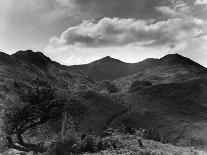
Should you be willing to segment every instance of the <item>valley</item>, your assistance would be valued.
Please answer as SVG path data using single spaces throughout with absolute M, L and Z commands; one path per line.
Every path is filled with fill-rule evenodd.
M 124 125 L 137 130 L 141 128 L 155 130 L 162 136 L 168 139 L 173 144 L 177 146 L 188 147 L 192 147 L 203 150 L 207 148 L 207 77 L 206 68 L 191 60 L 178 54 L 171 54 L 159 59 L 150 58 L 138 63 L 126 63 L 110 57 L 106 57 L 91 63 L 83 65 L 71 66 L 65 66 L 53 61 L 40 52 L 35 52 L 29 50 L 25 51 L 19 51 L 11 56 L 4 53 L 0 53 L 0 94 L 1 114 L 4 110 L 4 107 L 14 103 L 18 104 L 22 103 L 21 97 L 23 94 L 34 90 L 36 86 L 45 87 L 48 83 L 53 86 L 58 94 L 68 99 L 66 105 L 72 104 L 73 111 L 78 113 L 73 117 L 70 110 L 64 109 L 64 111 L 56 121 L 52 120 L 44 124 L 34 131 L 28 131 L 27 135 L 24 135 L 27 140 L 37 143 L 43 141 L 50 143 L 60 136 L 61 130 L 64 137 L 69 133 L 101 135 L 106 129 L 113 128 L 118 128 Z M 32 136 L 32 132 L 37 133 Z

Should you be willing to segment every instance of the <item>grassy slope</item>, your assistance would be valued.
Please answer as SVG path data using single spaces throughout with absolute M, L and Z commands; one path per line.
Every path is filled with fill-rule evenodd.
M 108 139 L 112 139 L 117 142 L 117 147 L 116 149 L 112 148 L 109 148 L 100 152 L 96 153 L 84 153 L 84 155 L 206 155 L 207 153 L 207 152 L 203 150 L 199 150 L 192 147 L 181 147 L 175 146 L 171 144 L 164 144 L 152 140 L 142 139 L 143 147 L 140 147 L 138 143 L 138 138 L 136 135 L 120 134 L 115 134 L 106 138 Z M 14 150 L 11 149 L 3 153 L 2 155 L 12 155 L 21 154 L 21 152 Z M 29 155 L 32 155 L 32 152 L 28 153 L 25 154 Z
M 164 144 L 150 140 L 142 140 L 144 147 L 139 147 L 137 137 L 133 135 L 116 135 L 115 138 L 118 138 L 119 142 L 121 142 L 121 147 L 116 150 L 111 149 L 104 151 L 103 151 L 100 153 L 95 153 L 93 154 L 87 153 L 84 155 L 206 155 L 207 153 L 207 152 L 203 151 L 196 150 L 193 148 L 189 148 L 177 147 L 170 144 Z
M 201 147 L 206 146 L 207 142 L 206 136 L 207 132 L 206 113 L 206 100 L 207 86 L 205 81 L 200 81 L 198 80 L 174 84 L 169 84 L 173 82 L 179 82 L 189 76 L 189 69 L 174 64 L 173 60 L 167 62 L 163 61 L 164 65 L 156 67 L 150 70 L 148 69 L 141 71 L 132 76 L 125 77 L 115 81 L 115 82 L 122 91 L 109 96 L 105 95 L 94 94 L 90 97 L 79 96 L 77 96 L 84 107 L 86 107 L 87 111 L 79 125 L 79 130 L 87 132 L 91 127 L 98 134 L 102 131 L 105 125 L 108 124 L 115 126 L 120 125 L 124 121 L 133 127 L 138 128 L 140 127 L 157 129 L 163 136 L 170 137 L 178 143 L 186 146 L 191 145 Z M 14 57 L 4 55 L 4 57 L 1 61 L 0 70 L 0 84 L 1 92 L 0 101 L 3 102 L 6 97 L 17 99 L 18 97 L 18 93 L 25 90 L 26 87 L 31 87 L 37 77 L 44 81 L 48 81 L 52 80 L 59 89 L 66 94 L 70 91 L 81 90 L 84 85 L 93 89 L 96 90 L 99 83 L 83 75 L 75 75 L 68 72 L 68 68 L 60 65 L 51 61 L 41 64 L 35 62 L 31 63 L 27 60 L 21 61 Z M 146 89 L 140 90 L 135 93 L 127 93 L 128 89 L 132 81 L 137 79 L 153 81 L 154 86 Z M 142 62 L 141 66 L 149 66 L 144 63 L 150 64 L 147 62 Z M 15 81 L 19 81 L 20 87 L 15 84 Z M 200 70 L 200 66 L 195 66 L 198 67 Z
M 115 95 L 112 97 L 119 98 L 123 102 L 131 107 L 129 111 L 121 116 L 116 118 L 111 124 L 113 126 L 119 125 L 124 122 L 131 126 L 135 128 L 149 128 L 156 129 L 162 135 L 171 139 L 176 143 L 186 146 L 194 146 L 202 148 L 205 148 L 207 141 L 206 135 L 207 133 L 206 126 L 207 128 L 207 107 L 206 103 L 207 99 L 207 80 L 192 80 L 182 83 L 178 83 L 158 84 L 153 86 L 149 88 L 141 89 L 134 93 L 122 92 Z

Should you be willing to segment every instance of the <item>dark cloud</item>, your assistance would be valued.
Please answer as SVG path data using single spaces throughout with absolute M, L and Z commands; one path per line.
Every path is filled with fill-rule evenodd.
M 157 11 L 153 8 L 161 5 L 170 5 L 172 1 L 166 0 L 74 0 L 77 5 L 81 8 L 82 13 L 85 13 L 90 14 L 90 17 L 95 17 L 99 18 L 106 17 L 112 17 L 127 18 L 131 18 L 131 17 L 139 19 L 149 19 L 156 18 L 162 15 Z
M 140 51 L 146 50 L 157 52 L 161 50 L 154 51 L 154 49 L 163 46 L 175 49 L 178 44 L 184 49 L 192 49 L 194 45 L 196 51 L 199 46 L 201 52 L 206 53 L 206 32 L 207 12 L 206 0 L 32 0 L 2 0 L 0 3 L 1 7 L 0 24 L 1 33 L 0 38 L 1 41 L 0 48 L 7 51 L 31 48 L 35 46 L 35 50 L 43 50 L 48 46 L 48 39 L 52 36 L 61 36 L 50 40 L 54 41 L 50 44 L 60 51 L 64 49 L 68 52 L 69 46 L 73 47 L 70 54 L 78 53 L 80 55 L 79 49 L 86 51 L 87 55 L 90 50 L 98 51 L 100 49 L 107 48 L 111 51 L 117 49 L 124 52 L 133 50 L 134 46 L 142 48 Z M 60 55 L 55 53 L 54 55 L 59 57 Z M 139 56 L 143 55 L 143 52 Z
M 184 51 L 190 58 L 197 57 L 200 61 L 207 49 L 206 44 L 207 37 L 206 34 L 207 30 L 206 15 L 207 12 L 206 5 L 196 3 L 197 0 L 58 0 L 56 1 L 63 2 L 60 7 L 65 9 L 69 6 L 67 2 L 73 2 L 74 8 L 72 14 L 78 15 L 77 17 L 82 19 L 78 24 L 68 25 L 68 27 L 65 31 L 61 33 L 60 37 L 54 37 L 50 39 L 50 44 L 47 48 L 48 52 L 55 57 L 64 53 L 67 57 L 71 57 L 70 61 L 76 57 L 79 63 L 79 57 L 82 62 L 89 57 L 97 56 L 99 57 L 109 55 L 119 58 L 130 62 L 137 57 L 158 57 L 167 53 Z M 66 56 L 59 61 L 65 62 Z M 199 50 L 201 54 L 197 54 Z

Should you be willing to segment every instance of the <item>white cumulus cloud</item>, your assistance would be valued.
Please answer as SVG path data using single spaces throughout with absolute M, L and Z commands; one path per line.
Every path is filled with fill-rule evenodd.
M 59 37 L 52 37 L 50 40 L 50 45 L 47 46 L 46 51 L 47 55 L 57 61 L 67 65 L 87 63 L 107 55 L 129 62 L 136 62 L 149 57 L 158 57 L 170 53 L 186 51 L 186 56 L 190 55 L 196 57 L 196 50 L 200 49 L 197 47 L 202 47 L 201 52 L 205 49 L 205 40 L 203 39 L 206 34 L 206 22 L 197 18 L 190 17 L 186 18 L 174 18 L 156 22 L 152 20 L 138 20 L 131 18 L 126 19 L 114 18 L 103 18 L 97 21 L 95 20 L 87 20 L 78 25 L 70 27 L 63 32 Z
M 165 21 L 161 21 L 153 23 L 153 21 L 136 20 L 131 18 L 127 19 L 111 18 L 104 18 L 98 21 L 90 20 L 84 21 L 80 24 L 76 26 L 70 27 L 59 36 L 61 37 L 53 37 L 50 39 L 51 43 L 56 45 L 63 46 L 72 45 L 90 47 L 123 46 L 133 43 L 139 43 L 145 46 L 151 46 L 171 44 L 175 44 L 181 40 L 190 38 L 195 37 L 204 33 L 204 24 L 202 20 L 194 18 L 180 19 L 182 18 L 169 19 Z

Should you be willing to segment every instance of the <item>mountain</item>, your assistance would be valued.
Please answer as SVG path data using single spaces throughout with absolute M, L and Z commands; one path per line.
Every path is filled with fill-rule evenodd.
M 52 83 L 59 93 L 74 101 L 76 109 L 85 111 L 77 118 L 71 118 L 69 112 L 66 113 L 68 117 L 66 123 L 68 127 L 68 132 L 88 133 L 92 132 L 99 135 L 108 127 L 116 128 L 125 124 L 136 129 L 140 128 L 157 130 L 162 136 L 167 137 L 172 140 L 175 144 L 185 146 L 192 146 L 204 149 L 207 145 L 206 133 L 207 129 L 207 73 L 206 68 L 191 60 L 178 54 L 173 54 L 167 55 L 159 59 L 150 58 L 138 63 L 126 63 L 110 57 L 106 57 L 88 64 L 72 66 L 65 66 L 53 61 L 42 53 L 29 50 L 25 51 L 19 51 L 14 54 L 10 55 L 0 52 L 0 104 L 3 105 L 7 104 L 6 100 L 8 99 L 15 102 L 20 100 L 20 95 L 34 87 L 37 83 L 43 86 L 47 83 Z M 52 137 L 58 137 L 62 122 L 66 120 L 62 116 L 58 121 L 54 121 L 40 128 L 42 134 L 39 133 L 35 140 L 39 141 L 45 141 L 50 142 L 56 139 Z M 109 87 L 117 87 L 116 91 L 110 92 L 105 83 L 110 83 Z M 139 83 L 135 90 L 130 90 L 133 83 Z M 108 79 L 112 81 L 108 82 L 101 82 Z M 146 82 L 149 85 L 141 85 Z
M 111 122 L 110 126 L 118 126 L 124 122 L 130 126 L 134 128 L 141 128 L 150 129 L 152 128 L 158 131 L 162 136 L 167 137 L 171 139 L 177 144 L 184 146 L 193 146 L 198 147 L 205 148 L 207 141 L 204 135 L 207 134 L 206 130 L 207 124 L 207 113 L 206 115 L 207 107 L 206 103 L 207 99 L 206 91 L 207 92 L 207 79 L 196 79 L 180 82 L 165 83 L 153 84 L 152 86 L 140 88 L 133 92 L 128 91 L 124 91 L 112 97 L 118 98 L 121 102 L 126 104 L 129 108 L 128 111 L 117 117 Z
M 128 154 L 139 155 L 154 155 L 158 154 L 169 155 L 205 155 L 207 152 L 205 151 L 197 150 L 193 148 L 187 148 L 177 147 L 170 144 L 163 144 L 155 141 L 149 140 L 145 140 L 144 138 L 143 142 L 142 140 L 144 147 L 139 147 L 139 144 L 136 136 L 134 135 L 114 135 L 113 138 L 118 139 L 121 146 L 120 148 L 116 149 L 109 149 L 101 152 L 102 155 L 108 155 L 113 154 L 124 155 Z M 97 155 L 101 153 L 92 153 L 94 154 L 89 154 L 92 155 Z
M 113 80 L 129 75 L 145 70 L 158 70 L 162 69 L 163 70 L 167 70 L 181 67 L 184 71 L 191 74 L 198 71 L 202 69 L 204 69 L 204 67 L 193 61 L 188 58 L 182 56 L 178 54 L 171 54 L 163 57 L 159 59 L 155 59 L 151 58 L 145 60 L 141 62 L 135 63 L 126 63 L 108 56 L 101 59 L 93 62 L 89 64 L 83 65 L 73 66 L 69 66 L 68 69 L 70 71 L 79 71 L 79 73 L 87 74 L 90 77 L 94 79 L 99 81 L 108 80 Z
M 113 80 L 118 78 L 124 76 L 135 73 L 136 71 L 135 65 L 133 64 L 126 63 L 108 56 L 98 60 L 97 60 L 91 63 L 84 65 L 73 66 L 69 66 L 68 69 L 70 71 L 79 71 L 79 73 L 83 73 L 94 79 L 99 81 L 108 80 Z
M 67 71 L 67 67 L 59 64 L 59 63 L 53 61 L 42 53 L 40 52 L 34 52 L 30 50 L 25 50 L 27 51 L 19 51 L 14 54 L 10 55 L 8 55 L 4 53 L 0 53 L 0 77 L 2 81 L 2 83 L 6 83 L 10 80 L 10 83 L 17 82 L 15 81 L 21 82 L 27 85 L 34 85 L 34 84 L 37 80 L 41 82 L 42 83 L 46 83 L 51 81 L 55 83 L 56 87 L 63 89 L 75 89 L 79 87 L 80 86 L 74 83 L 79 83 L 80 85 L 88 82 L 89 85 L 95 85 L 95 82 L 89 79 L 87 75 L 77 75 L 73 74 L 73 75 L 69 72 Z
M 128 90 L 130 86 L 133 81 L 139 80 L 143 81 L 143 80 L 152 82 L 152 84 L 172 83 L 173 82 L 182 82 L 186 80 L 193 79 L 202 78 L 200 77 L 205 77 L 206 73 L 206 71 L 205 73 L 206 68 L 188 58 L 182 56 L 178 54 L 170 54 L 158 59 L 147 59 L 137 64 L 138 71 L 136 71 L 136 73 L 125 76 L 118 79 L 114 80 L 117 85 L 121 90 L 126 91 Z
M 134 74 L 114 80 L 114 82 L 121 92 L 115 95 L 121 102 L 126 104 L 130 107 L 129 110 L 118 117 L 111 123 L 112 126 L 126 122 L 130 127 L 140 128 L 152 128 L 157 130 L 165 137 L 170 137 L 177 144 L 187 146 L 193 146 L 205 148 L 207 141 L 204 135 L 207 134 L 206 129 L 206 123 L 207 117 L 206 113 L 207 89 L 206 68 L 187 58 L 177 54 L 171 54 L 158 59 L 154 60 L 155 64 L 152 67 L 150 66 L 145 69 L 141 70 Z M 132 84 L 138 81 L 136 91 L 130 91 Z M 141 80 L 152 84 L 147 86 L 139 84 Z M 144 62 L 140 63 L 148 64 Z
M 31 50 L 27 50 L 25 51 L 19 51 L 11 55 L 13 59 L 20 60 L 23 62 L 32 64 L 40 68 L 45 69 L 47 68 L 47 64 L 48 65 L 52 62 L 50 58 L 46 57 L 43 53 L 39 52 L 34 52 Z

